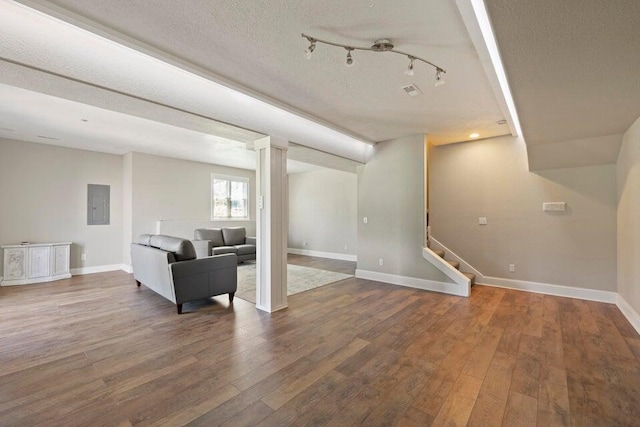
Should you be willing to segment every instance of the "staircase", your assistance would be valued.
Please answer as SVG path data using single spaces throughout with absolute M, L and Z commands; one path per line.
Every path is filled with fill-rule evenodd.
M 460 264 L 458 261 L 446 260 L 445 257 L 445 252 L 444 250 L 434 249 L 430 249 L 434 252 L 440 257 L 442 258 L 450 265 L 454 268 L 458 270 L 460 269 Z M 471 286 L 475 285 L 475 281 L 476 275 L 472 273 L 461 272 L 463 275 L 467 277 L 470 281 Z M 429 243 L 427 246 L 430 247 Z

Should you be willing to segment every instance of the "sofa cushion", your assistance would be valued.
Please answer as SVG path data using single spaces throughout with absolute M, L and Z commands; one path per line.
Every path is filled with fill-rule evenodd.
M 183 261 L 196 259 L 196 251 L 191 241 L 177 237 L 162 235 L 151 235 L 149 241 L 151 246 L 174 254 L 175 261 Z
M 150 246 L 150 239 L 152 235 L 148 234 L 143 234 L 139 236 L 138 241 L 137 243 L 146 246 Z
M 231 246 L 220 246 L 218 247 L 214 247 L 212 250 L 213 255 L 218 255 L 231 253 L 235 254 L 237 253 L 237 249 L 235 247 Z
M 195 240 L 208 240 L 212 242 L 212 246 L 216 247 L 217 246 L 223 246 L 225 245 L 222 234 L 221 230 L 213 228 L 214 229 L 196 229 L 194 234 Z
M 255 245 L 247 244 L 244 244 L 240 245 L 234 245 L 237 250 L 237 255 L 244 255 L 255 254 L 256 252 L 256 247 Z
M 225 245 L 238 245 L 245 244 L 246 231 L 244 227 L 231 227 L 229 228 L 222 228 L 222 232 L 224 240 Z

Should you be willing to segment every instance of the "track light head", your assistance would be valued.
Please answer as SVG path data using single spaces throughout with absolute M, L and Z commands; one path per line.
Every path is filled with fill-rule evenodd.
M 409 76 L 414 76 L 414 64 L 415 58 L 409 56 L 410 62 L 407 69 L 404 73 L 405 74 Z
M 437 69 L 436 73 L 435 82 L 434 86 L 438 87 L 439 86 L 444 85 L 445 82 L 443 77 L 442 75 L 444 72 L 445 71 L 441 69 Z
M 353 66 L 354 62 L 353 57 L 352 59 L 351 50 L 353 49 L 347 49 L 348 53 L 347 54 L 346 62 L 346 66 L 349 67 Z
M 313 39 L 308 39 L 310 43 L 310 45 L 305 51 L 306 58 L 309 59 L 311 58 L 313 52 L 314 52 L 316 45 L 316 41 Z

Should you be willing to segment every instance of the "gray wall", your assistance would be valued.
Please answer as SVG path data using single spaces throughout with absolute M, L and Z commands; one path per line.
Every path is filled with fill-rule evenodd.
M 122 263 L 123 218 L 122 195 L 122 156 L 10 140 L 0 139 L 0 193 L 2 197 L 0 204 L 0 244 L 18 243 L 22 241 L 42 242 L 59 241 L 72 241 L 70 267 L 74 268 L 118 264 Z M 111 200 L 110 225 L 87 225 L 87 184 L 102 184 L 111 186 L 110 193 Z M 87 253 L 87 261 L 80 261 L 81 252 Z M 0 262 L 0 275 L 2 275 L 2 266 Z
M 193 232 L 196 227 L 245 226 L 250 235 L 255 235 L 255 190 L 255 171 L 245 170 L 139 153 L 132 153 L 132 219 L 132 237 L 134 241 L 140 234 L 156 232 L 156 221 L 165 220 L 168 227 L 161 229 L 161 233 L 171 233 L 186 238 L 193 238 Z M 250 221 L 210 221 L 211 213 L 211 173 L 245 177 L 250 179 Z
M 430 153 L 430 223 L 433 236 L 468 262 L 486 276 L 613 291 L 616 287 L 616 174 L 614 165 L 548 170 L 534 173 L 528 171 L 525 145 L 519 138 L 501 137 L 473 142 L 434 147 Z M 563 201 L 567 203 L 567 211 L 554 213 L 542 212 L 542 204 L 546 201 Z M 477 219 L 481 216 L 487 217 L 488 225 L 480 226 Z M 515 273 L 509 273 L 508 264 L 516 264 Z
M 288 178 L 289 184 L 289 220 L 288 247 L 293 248 L 353 255 L 357 255 L 357 175 L 341 171 L 327 170 L 290 174 Z M 302 242 L 308 242 L 305 247 Z
M 632 306 L 636 312 L 640 314 L 640 117 L 629 129 L 624 136 L 623 143 L 618 157 L 617 170 L 618 207 L 617 218 L 618 225 L 617 240 L 617 253 L 618 257 L 617 270 L 618 293 Z
M 366 165 L 359 167 L 358 176 L 358 269 L 444 282 L 451 282 L 448 278 L 422 257 L 422 251 L 424 236 L 425 177 L 424 172 L 425 146 L 423 134 L 379 143 L 372 158 Z M 368 223 L 364 224 L 362 220 L 364 216 L 368 217 Z M 384 265 L 380 266 L 378 261 L 381 257 L 384 261 Z

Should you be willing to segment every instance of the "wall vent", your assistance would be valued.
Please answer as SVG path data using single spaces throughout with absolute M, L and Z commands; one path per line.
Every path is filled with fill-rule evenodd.
M 414 97 L 422 94 L 423 93 L 416 85 L 412 84 L 405 86 L 401 88 L 410 96 Z

